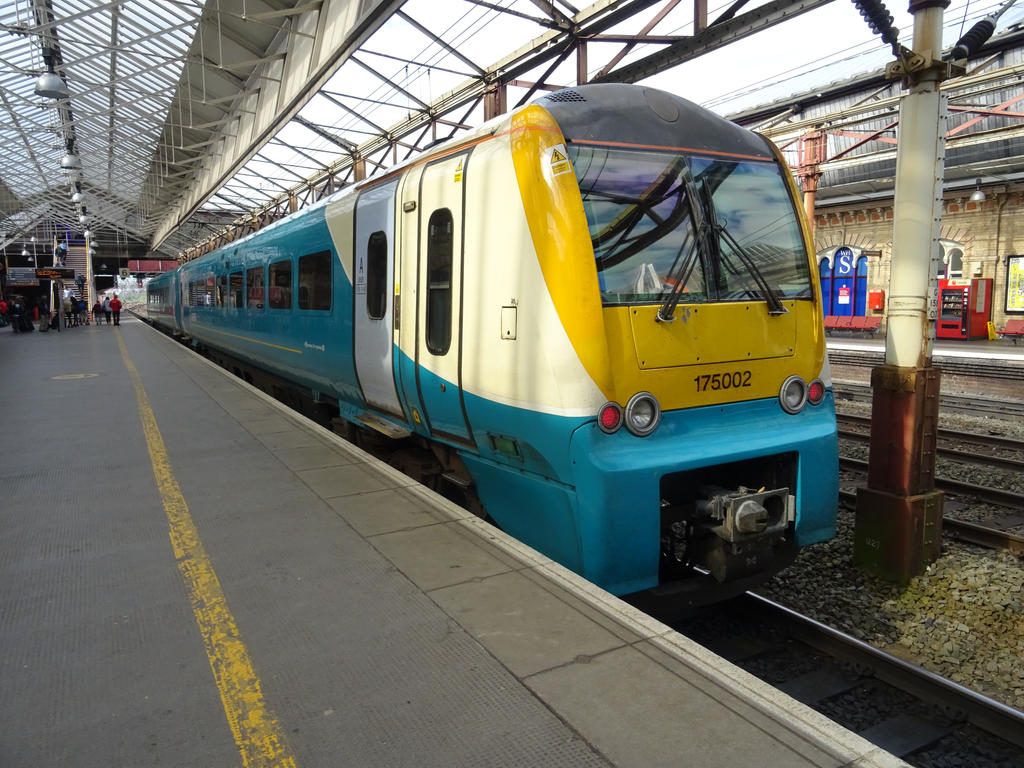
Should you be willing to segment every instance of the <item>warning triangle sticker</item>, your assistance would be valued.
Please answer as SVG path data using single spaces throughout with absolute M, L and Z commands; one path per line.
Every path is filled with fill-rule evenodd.
M 552 152 L 551 162 L 554 163 L 563 161 L 567 158 L 556 149 Z

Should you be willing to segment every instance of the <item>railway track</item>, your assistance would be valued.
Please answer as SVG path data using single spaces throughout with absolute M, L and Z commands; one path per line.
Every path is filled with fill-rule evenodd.
M 952 494 L 970 496 L 986 502 L 1019 511 L 1024 509 L 1024 495 L 1008 490 L 977 485 L 972 483 L 936 476 L 935 481 L 935 488 Z M 840 468 L 867 473 L 868 469 L 868 461 L 849 457 L 840 457 Z
M 936 431 L 938 440 L 983 449 L 983 453 L 972 453 L 941 445 L 936 448 L 938 456 L 963 463 L 987 467 L 994 467 L 1011 471 L 1024 472 L 1024 459 L 998 455 L 995 451 L 1009 451 L 1024 456 L 1024 440 L 995 435 L 973 434 L 940 428 Z M 846 414 L 837 414 L 840 438 L 866 443 L 871 439 L 868 432 L 856 430 L 870 428 L 871 421 L 869 416 Z M 844 428 L 849 426 L 855 429 Z
M 937 456 L 960 463 L 1012 472 L 1024 473 L 1024 459 L 1000 455 L 996 451 L 1010 451 L 1024 456 L 1024 441 L 993 435 L 971 434 L 940 428 L 937 435 L 940 441 L 972 446 L 976 451 L 970 452 L 942 445 L 937 446 Z M 1002 518 L 992 518 L 981 523 L 962 520 L 953 515 L 945 515 L 943 522 L 944 532 L 958 540 L 990 548 L 1005 550 L 1019 556 L 1024 554 L 1024 537 L 1010 533 L 1008 529 L 1020 526 L 1024 521 L 1022 514 L 1013 514 Z M 968 498 L 1003 507 L 1018 513 L 1024 511 L 1024 495 L 1002 489 L 988 487 L 947 477 L 936 476 L 936 488 L 945 491 L 952 497 Z M 870 426 L 870 416 L 839 414 L 836 418 L 840 425 L 839 438 L 866 444 L 870 438 L 867 432 L 859 431 Z M 844 469 L 866 474 L 869 462 L 851 457 L 842 457 L 839 465 Z M 849 507 L 855 506 L 855 493 L 843 490 L 840 495 L 841 501 Z
M 940 394 L 940 411 L 973 415 L 983 415 L 1002 420 L 1017 420 L 1024 417 L 1024 400 L 990 398 L 974 395 L 954 395 Z M 872 403 L 872 389 L 869 385 L 850 382 L 834 382 L 833 389 L 837 401 Z
M 749 593 L 736 600 L 710 608 L 699 616 L 676 624 L 675 629 L 914 766 L 951 765 L 1024 765 L 1024 714 L 762 597 Z

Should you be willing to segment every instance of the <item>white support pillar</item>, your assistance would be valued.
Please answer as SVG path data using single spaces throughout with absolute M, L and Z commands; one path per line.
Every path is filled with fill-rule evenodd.
M 933 332 L 928 319 L 929 302 L 934 300 L 936 274 L 934 256 L 937 250 L 940 231 L 945 137 L 945 99 L 939 92 L 941 76 L 937 71 L 923 75 L 903 97 L 901 102 L 895 189 L 892 269 L 890 278 L 886 364 L 901 367 L 921 367 L 930 358 Z M 941 52 L 943 7 L 929 7 L 916 12 L 914 18 L 914 51 L 929 60 L 938 58 Z

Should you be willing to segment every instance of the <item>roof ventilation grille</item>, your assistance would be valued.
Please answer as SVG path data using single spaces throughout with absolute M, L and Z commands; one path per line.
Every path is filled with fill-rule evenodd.
M 548 100 L 555 102 L 583 102 L 587 100 L 573 89 L 565 89 L 552 93 L 550 93 L 545 96 Z

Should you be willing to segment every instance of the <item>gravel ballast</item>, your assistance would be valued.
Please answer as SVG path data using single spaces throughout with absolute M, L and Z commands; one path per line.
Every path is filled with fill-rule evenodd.
M 878 579 L 854 567 L 852 559 L 854 513 L 840 510 L 837 538 L 805 549 L 795 563 L 758 591 L 771 599 L 1021 711 L 1024 706 L 1024 562 L 1013 556 L 944 539 L 940 558 L 904 588 Z M 948 417 L 941 415 L 942 427 L 1024 437 L 1024 425 L 1014 422 L 964 416 Z M 987 469 L 975 467 L 968 470 L 974 483 L 1000 485 L 986 479 Z M 841 402 L 840 407 L 844 412 L 864 412 L 863 407 Z

